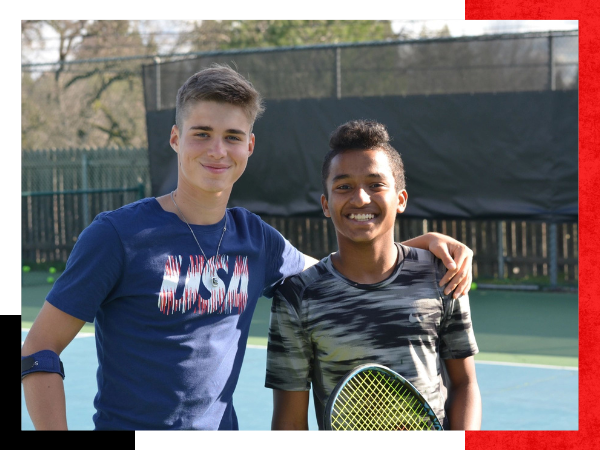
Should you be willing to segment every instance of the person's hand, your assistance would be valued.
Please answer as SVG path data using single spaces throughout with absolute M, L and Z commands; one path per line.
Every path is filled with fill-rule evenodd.
M 427 233 L 433 236 L 429 243 L 429 250 L 437 257 L 442 260 L 444 266 L 448 269 L 445 275 L 440 281 L 439 286 L 446 286 L 443 292 L 447 295 L 454 291 L 453 297 L 456 298 L 467 294 L 471 287 L 473 277 L 472 270 L 473 251 L 465 245 L 458 241 L 448 236 L 437 233 Z

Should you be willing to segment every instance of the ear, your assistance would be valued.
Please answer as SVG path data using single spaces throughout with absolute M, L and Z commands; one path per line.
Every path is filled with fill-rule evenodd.
M 254 133 L 251 133 L 250 136 L 248 149 L 249 151 L 248 156 L 251 156 L 253 153 L 255 145 L 255 137 Z
M 324 194 L 322 194 L 321 197 L 321 203 L 323 212 L 326 218 L 327 217 L 331 217 L 328 206 L 328 202 Z
M 170 144 L 174 151 L 178 153 L 179 141 L 179 131 L 177 125 L 173 125 L 170 136 Z
M 408 196 L 407 191 L 403 189 L 398 194 L 399 203 L 397 209 L 397 213 L 402 213 L 405 211 L 407 204 L 407 200 Z

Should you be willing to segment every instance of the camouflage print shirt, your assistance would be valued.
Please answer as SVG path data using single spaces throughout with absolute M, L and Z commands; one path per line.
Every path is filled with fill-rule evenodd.
M 276 290 L 272 302 L 267 357 L 266 387 L 288 391 L 303 391 L 312 389 L 319 428 L 323 429 L 323 411 L 331 392 L 342 377 L 357 365 L 368 363 L 377 363 L 388 367 L 407 378 L 426 398 L 446 428 L 444 405 L 446 399 L 440 359 L 466 358 L 478 352 L 471 321 L 468 295 L 452 300 L 438 285 L 446 270 L 441 261 L 428 251 L 397 244 L 400 254 L 399 262 L 393 274 L 384 281 L 374 284 L 358 284 L 346 278 L 333 267 L 330 255 L 302 273 L 290 277 Z

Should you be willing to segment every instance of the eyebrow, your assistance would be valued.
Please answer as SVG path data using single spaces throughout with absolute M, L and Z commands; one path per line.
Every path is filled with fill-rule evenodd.
M 198 125 L 196 126 L 191 126 L 190 129 L 191 130 L 214 131 L 213 127 L 207 126 Z M 233 134 L 246 135 L 246 134 L 247 133 L 242 130 L 234 129 L 228 129 L 224 131 L 229 134 Z
M 351 178 L 351 175 L 347 174 L 340 174 L 332 178 L 332 183 L 334 183 L 338 181 L 347 179 Z M 384 178 L 383 174 L 377 173 L 371 173 L 366 176 L 367 178 L 380 179 Z

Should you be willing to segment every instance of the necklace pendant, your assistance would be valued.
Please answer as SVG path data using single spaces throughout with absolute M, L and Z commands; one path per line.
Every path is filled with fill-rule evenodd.
M 218 287 L 218 278 L 215 276 L 213 276 L 212 279 L 212 286 L 214 287 Z

